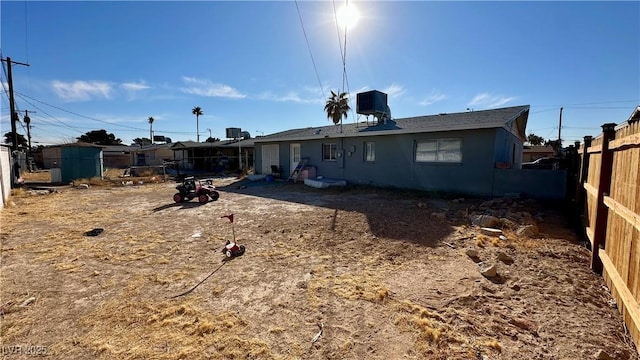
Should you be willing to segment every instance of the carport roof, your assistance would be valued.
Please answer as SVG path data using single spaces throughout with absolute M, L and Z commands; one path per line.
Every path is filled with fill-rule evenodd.
M 331 137 L 347 137 L 400 134 L 407 133 L 421 133 L 490 128 L 504 128 L 518 135 L 524 140 L 526 136 L 525 131 L 529 110 L 529 105 L 524 105 L 504 108 L 448 114 L 444 113 L 433 115 L 394 119 L 389 121 L 371 125 L 365 123 L 334 125 L 294 129 L 255 138 L 256 143 L 262 142 L 289 141 L 326 138 Z
M 254 147 L 254 139 L 244 139 L 239 141 L 235 140 L 224 140 L 213 142 L 207 142 L 201 143 L 193 141 L 182 141 L 174 143 L 170 148 L 175 151 L 175 150 L 179 150 L 191 148 L 200 148 L 221 147 L 225 148 L 230 147 L 234 148 L 239 146 L 244 147 Z

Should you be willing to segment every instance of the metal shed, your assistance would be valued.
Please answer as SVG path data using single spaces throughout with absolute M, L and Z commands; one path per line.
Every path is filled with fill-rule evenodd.
M 103 155 L 102 146 L 93 144 L 83 143 L 74 143 L 61 146 L 61 161 L 60 165 L 61 171 L 61 183 L 67 183 L 77 179 L 99 177 L 103 177 Z

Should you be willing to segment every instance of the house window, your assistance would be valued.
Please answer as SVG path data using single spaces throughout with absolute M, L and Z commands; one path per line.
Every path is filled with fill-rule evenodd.
M 365 142 L 364 145 L 364 161 L 368 162 L 372 162 L 375 161 L 375 143 L 373 142 Z
M 431 140 L 422 140 L 416 141 L 415 162 L 441 162 L 458 163 L 462 161 L 461 143 L 461 139 L 435 139 Z
M 323 145 L 323 161 L 336 161 L 336 153 L 337 147 L 335 143 L 326 143 L 324 144 Z

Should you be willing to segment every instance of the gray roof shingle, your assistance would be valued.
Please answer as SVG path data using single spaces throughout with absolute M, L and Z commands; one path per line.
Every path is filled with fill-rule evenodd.
M 334 125 L 296 129 L 289 130 L 255 138 L 255 142 L 291 141 L 295 140 L 314 139 L 328 137 L 347 137 L 412 133 L 435 132 L 444 131 L 508 127 L 510 123 L 529 110 L 529 105 L 517 106 L 497 109 L 433 115 L 394 119 L 385 123 L 366 123 Z

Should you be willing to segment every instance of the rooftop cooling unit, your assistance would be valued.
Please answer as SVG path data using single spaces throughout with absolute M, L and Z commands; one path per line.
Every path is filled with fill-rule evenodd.
M 371 90 L 373 91 L 369 91 L 357 94 L 357 113 L 365 115 L 375 115 L 379 113 L 383 113 L 387 111 L 387 94 L 381 92 L 376 90 Z
M 239 128 L 226 128 L 226 138 L 229 139 L 236 139 L 241 137 L 241 129 Z
M 372 115 L 380 121 L 385 122 L 391 118 L 390 108 L 387 103 L 387 94 L 376 90 L 369 91 L 357 94 L 357 113 L 364 115 Z

